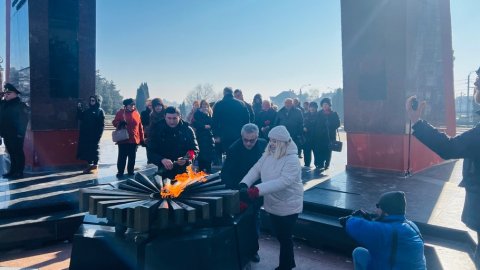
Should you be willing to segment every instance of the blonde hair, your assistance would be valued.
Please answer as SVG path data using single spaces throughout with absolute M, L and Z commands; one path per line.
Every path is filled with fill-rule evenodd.
M 279 159 L 285 156 L 286 156 L 287 152 L 288 144 L 289 146 L 290 141 L 286 142 L 281 141 L 277 141 L 277 144 L 274 152 L 270 148 L 270 141 L 266 148 L 264 154 L 265 155 L 269 156 L 270 155 L 274 157 L 275 159 Z

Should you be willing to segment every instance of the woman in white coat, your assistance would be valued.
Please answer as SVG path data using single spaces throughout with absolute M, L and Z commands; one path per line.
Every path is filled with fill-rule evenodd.
M 246 193 L 250 199 L 254 199 L 260 196 L 264 197 L 264 210 L 269 213 L 272 227 L 280 244 L 279 266 L 275 269 L 291 269 L 295 267 L 292 235 L 294 226 L 299 214 L 303 209 L 303 185 L 301 179 L 301 166 L 298 157 L 298 150 L 285 126 L 277 126 L 270 131 L 268 135 L 270 141 L 263 155 L 242 180 L 240 184 L 240 188 L 241 192 Z M 250 187 L 257 179 L 261 179 L 262 183 Z

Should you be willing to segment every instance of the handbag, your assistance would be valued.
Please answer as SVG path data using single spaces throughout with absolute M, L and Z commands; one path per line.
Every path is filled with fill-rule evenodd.
M 118 126 L 116 130 L 112 132 L 112 141 L 114 142 L 118 142 L 128 140 L 129 138 L 128 129 L 127 131 L 126 127 L 122 128 L 118 128 Z M 123 114 L 124 121 L 126 121 L 125 114 L 125 110 Z
M 343 142 L 341 141 L 340 140 L 340 136 L 337 128 L 338 139 L 339 139 L 337 142 L 336 137 L 334 141 L 330 141 L 329 146 L 329 150 L 337 152 L 341 152 L 343 147 Z

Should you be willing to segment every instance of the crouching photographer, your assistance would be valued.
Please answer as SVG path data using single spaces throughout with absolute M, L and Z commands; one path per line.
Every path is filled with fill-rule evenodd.
M 405 218 L 406 200 L 404 192 L 400 191 L 393 191 L 382 194 L 379 201 L 376 205 L 377 207 L 376 214 L 372 214 L 359 210 L 352 213 L 352 215 L 340 218 L 339 221 L 346 231 L 361 247 L 357 247 L 352 253 L 354 265 L 354 269 L 377 270 L 389 269 L 422 270 L 426 269 L 426 263 L 424 253 L 424 244 L 423 239 L 417 226 L 411 221 Z

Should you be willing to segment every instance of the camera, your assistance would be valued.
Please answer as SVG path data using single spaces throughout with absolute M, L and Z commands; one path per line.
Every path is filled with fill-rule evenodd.
M 342 227 L 345 227 L 347 220 L 352 217 L 357 217 L 362 218 L 366 220 L 373 221 L 378 219 L 378 217 L 377 215 L 373 213 L 369 213 L 363 210 L 356 210 L 352 212 L 352 214 L 347 216 L 341 217 L 338 220 Z

